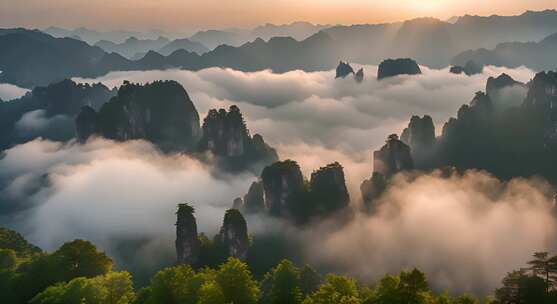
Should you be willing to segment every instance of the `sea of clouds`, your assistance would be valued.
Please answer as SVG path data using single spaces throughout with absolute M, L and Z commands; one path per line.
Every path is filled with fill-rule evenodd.
M 240 175 L 216 174 L 209 165 L 187 156 L 163 154 L 150 144 L 142 141 L 119 143 L 97 139 L 80 146 L 74 142 L 59 143 L 38 139 L 4 151 L 0 159 L 0 210 L 20 210 L 0 217 L 0 223 L 15 228 L 39 246 L 51 251 L 65 241 L 77 238 L 90 239 L 121 262 L 130 257 L 122 256 L 119 240 L 141 240 L 143 245 L 134 253 L 134 259 L 152 260 L 155 253 L 171 261 L 174 256 L 174 229 L 176 203 L 189 202 L 195 207 L 199 230 L 213 236 L 218 231 L 225 211 L 236 197 L 242 196 L 257 177 L 248 173 Z M 551 249 L 555 239 L 555 223 L 551 214 L 553 189 L 543 181 L 519 179 L 503 183 L 484 172 L 472 172 L 446 179 L 435 173 L 419 177 L 399 176 L 381 201 L 377 214 L 369 215 L 356 211 L 354 219 L 344 226 L 321 224 L 294 233 L 297 237 L 305 239 L 303 253 L 309 263 L 372 281 L 388 272 L 393 273 L 405 268 L 418 267 L 426 272 L 436 287 L 456 291 L 490 291 L 506 272 L 522 266 L 533 251 Z M 267 71 L 248 73 L 228 69 L 212 68 L 194 72 L 178 70 L 111 73 L 98 79 L 74 79 L 80 82 L 101 82 L 110 87 L 120 86 L 124 80 L 142 83 L 163 79 L 177 80 L 184 86 L 202 117 L 211 109 L 238 104 L 252 134 L 261 133 L 268 143 L 277 148 L 280 158 L 297 160 L 307 178 L 313 170 L 338 160 L 344 167 L 353 207 L 357 211 L 360 198 L 359 186 L 372 172 L 372 150 L 378 149 L 390 133 L 401 133 L 412 115 L 431 115 L 439 133 L 443 123 L 485 86 L 488 77 L 506 73 L 525 83 L 535 75 L 531 70 L 487 67 L 484 73 L 470 77 L 422 67 L 423 75 L 403 76 L 380 81 L 375 80 L 376 66 L 364 66 L 366 78 L 362 84 L 350 77 L 335 80 L 333 71 L 308 73 L 301 71 L 278 74 Z M 40 112 L 25 115 L 18 129 L 45 127 Z M 270 222 L 247 218 L 251 234 L 266 231 Z M 515 104 L 526 92 L 513 88 L 506 99 Z

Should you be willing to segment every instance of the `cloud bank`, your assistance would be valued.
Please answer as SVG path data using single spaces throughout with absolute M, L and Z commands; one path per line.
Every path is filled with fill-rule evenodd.
M 175 212 L 177 203 L 188 202 L 194 206 L 200 232 L 214 235 L 220 227 L 226 209 L 231 207 L 233 198 L 244 194 L 255 177 L 250 175 L 228 176 L 221 174 L 216 178 L 207 166 L 185 155 L 163 155 L 150 144 L 142 141 L 118 143 L 100 139 L 93 140 L 86 145 L 64 144 L 38 139 L 5 151 L 4 157 L 0 159 L 0 184 L 3 194 L 2 201 L 9 201 L 29 207 L 15 216 L 0 218 L 1 222 L 22 232 L 31 241 L 46 250 L 53 250 L 66 241 L 78 238 L 90 240 L 105 250 L 119 262 L 126 262 L 127 256 L 122 255 L 120 246 L 127 241 L 144 243 L 138 248 L 149 253 L 153 257 L 165 257 L 174 262 Z M 129 257 L 135 257 L 141 253 L 132 252 Z
M 218 231 L 225 210 L 231 206 L 232 199 L 246 193 L 255 176 L 216 174 L 207 165 L 185 155 L 164 155 L 150 144 L 142 141 L 119 143 L 98 139 L 82 145 L 37 139 L 4 151 L 0 159 L 0 210 L 20 210 L 14 215 L 0 217 L 0 223 L 17 229 L 33 242 L 50 251 L 65 241 L 76 238 L 89 239 L 107 251 L 123 266 L 132 259 L 145 263 L 156 255 L 170 262 L 174 259 L 174 213 L 177 203 L 190 202 L 195 206 L 199 230 L 211 236 Z M 345 226 L 322 224 L 294 234 L 305 239 L 303 251 L 309 263 L 372 281 L 388 272 L 397 272 L 406 267 L 418 267 L 427 273 L 435 287 L 455 291 L 490 291 L 506 272 L 523 265 L 533 251 L 551 249 L 550 242 L 555 239 L 555 223 L 550 211 L 552 189 L 542 181 L 519 179 L 503 183 L 483 172 L 473 172 L 444 179 L 437 173 L 418 177 L 400 175 L 382 199 L 377 213 L 371 216 L 357 212 L 354 219 Z M 377 67 L 365 66 L 366 80 L 359 85 L 351 78 L 335 80 L 333 71 L 309 73 L 299 71 L 277 74 L 267 71 L 251 73 L 215 68 L 194 72 L 180 70 L 112 73 L 98 79 L 77 79 L 83 82 L 102 82 L 110 87 L 118 86 L 125 80 L 142 83 L 162 79 L 177 80 L 185 87 L 202 117 L 209 109 L 237 104 L 243 112 L 251 134 L 259 133 L 277 149 L 282 159 L 293 159 L 299 162 L 306 177 L 319 167 L 337 160 L 343 165 L 353 205 L 358 204 L 360 183 L 372 174 L 371 150 L 379 148 L 388 134 L 402 131 L 412 115 L 430 114 L 438 128 L 479 90 L 484 90 L 487 78 L 504 72 L 525 83 L 534 73 L 524 68 L 513 70 L 489 67 L 482 74 L 469 77 L 423 67 L 423 75 L 397 77 L 381 81 L 374 80 Z M 45 120 L 41 111 L 26 114 L 18 123 L 18 130 L 24 133 L 43 129 L 54 122 Z M 272 230 L 271 221 L 248 217 L 249 230 L 253 233 Z M 522 90 L 504 92 L 513 103 L 521 98 Z
M 448 69 L 438 70 L 421 67 L 423 74 L 418 76 L 402 76 L 376 81 L 377 66 L 362 66 L 365 72 L 365 80 L 359 84 L 351 77 L 336 80 L 334 71 L 314 72 L 294 71 L 281 74 L 264 71 L 248 73 L 230 69 L 210 68 L 195 72 L 182 70 L 114 72 L 97 79 L 74 79 L 79 82 L 101 82 L 110 87 L 120 86 L 124 80 L 143 83 L 160 79 L 177 80 L 186 89 L 202 117 L 212 108 L 237 104 L 242 111 L 252 134 L 259 133 L 273 146 L 277 148 L 281 159 L 291 158 L 298 161 L 307 177 L 313 170 L 337 159 L 347 168 L 348 182 L 352 197 L 358 199 L 360 182 L 371 175 L 371 151 L 380 148 L 389 134 L 401 132 L 407 125 L 412 115 L 431 115 L 439 133 L 449 117 L 454 116 L 461 105 L 469 102 L 477 91 L 484 90 L 488 77 L 507 73 L 516 80 L 526 82 L 533 77 L 534 72 L 526 68 L 511 69 L 487 66 L 482 73 L 471 77 L 449 73 Z M 512 91 L 513 96 L 519 93 Z
M 19 98 L 26 94 L 29 90 L 10 84 L 4 83 L 0 83 L 0 99 L 4 101 L 8 101 Z
M 307 255 L 316 264 L 322 263 L 339 271 L 343 271 L 370 281 L 376 280 L 386 273 L 397 273 L 403 268 L 409 269 L 416 267 L 426 272 L 431 283 L 438 289 L 465 292 L 479 292 L 488 293 L 498 286 L 502 277 L 508 272 L 524 265 L 534 251 L 556 250 L 557 225 L 552 214 L 554 189 L 541 180 L 516 179 L 504 183 L 484 172 L 468 171 L 462 176 L 456 174 L 448 178 L 442 177 L 440 172 L 416 177 L 397 175 L 392 185 L 380 201 L 377 213 L 371 216 L 360 214 L 344 228 L 328 233 L 319 233 L 324 229 L 311 229 L 304 238 L 310 239 Z

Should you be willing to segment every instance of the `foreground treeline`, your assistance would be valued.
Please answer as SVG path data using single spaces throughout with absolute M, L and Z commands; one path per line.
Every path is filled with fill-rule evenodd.
M 141 304 L 210 304 L 226 303 L 245 304 L 255 303 L 346 304 L 398 304 L 415 304 L 534 303 L 557 303 L 557 256 L 553 257 L 546 253 L 536 253 L 528 268 L 509 273 L 502 281 L 502 286 L 494 292 L 494 296 L 481 300 L 470 295 L 450 296 L 446 293 L 432 292 L 424 274 L 416 269 L 404 271 L 397 275 L 387 275 L 374 284 L 367 285 L 342 275 L 329 274 L 323 276 L 308 266 L 300 268 L 287 260 L 283 260 L 259 280 L 253 275 L 248 264 L 231 257 L 218 266 L 195 269 L 188 265 L 179 265 L 163 269 L 154 275 L 147 287 L 134 287 L 131 274 L 124 271 L 113 271 L 113 261 L 89 242 L 82 240 L 69 241 L 52 253 L 45 253 L 29 243 L 20 235 L 7 229 L 0 228 L 0 303 L 63 304 L 112 304 L 136 303 Z

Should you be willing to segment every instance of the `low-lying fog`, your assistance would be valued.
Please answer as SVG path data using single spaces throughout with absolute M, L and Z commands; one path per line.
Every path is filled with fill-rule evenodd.
M 443 179 L 435 173 L 417 178 L 398 176 L 393 186 L 382 199 L 382 206 L 374 216 L 357 213 L 352 221 L 337 231 L 325 223 L 304 230 L 296 237 L 307 238 L 303 252 L 309 262 L 372 281 L 388 272 L 397 272 L 404 268 L 417 267 L 425 271 L 435 287 L 453 290 L 473 290 L 488 291 L 496 286 L 505 273 L 523 265 L 533 251 L 546 249 L 555 239 L 555 223 L 550 214 L 552 188 L 543 181 L 518 179 L 504 183 L 482 172 L 471 171 L 464 175 Z M 249 174 L 213 176 L 204 164 L 184 155 L 162 155 L 151 144 L 140 141 L 118 143 L 97 139 L 85 145 L 65 144 L 36 140 L 7 150 L 0 160 L 0 178 L 6 186 L 2 191 L 11 199 L 4 201 L 33 206 L 15 216 L 0 218 L 0 222 L 16 228 L 37 245 L 50 250 L 73 238 L 89 239 L 116 256 L 115 239 L 143 238 L 149 241 L 137 255 L 153 258 L 154 253 L 172 259 L 176 203 L 191 202 L 195 207 L 199 229 L 212 236 L 220 226 L 225 209 L 230 207 L 233 199 L 246 193 L 251 182 L 258 177 Z M 534 73 L 524 68 L 512 70 L 487 66 L 483 74 L 470 77 L 450 74 L 447 70 L 432 70 L 422 67 L 423 75 L 398 77 L 377 82 L 375 66 L 365 66 L 366 79 L 360 85 L 351 77 L 334 80 L 334 71 L 310 73 L 300 71 L 278 74 L 267 71 L 251 73 L 215 68 L 194 72 L 180 70 L 112 73 L 98 79 L 75 79 L 82 82 L 102 82 L 110 87 L 118 86 L 125 80 L 142 83 L 162 79 L 178 80 L 185 88 L 202 116 L 211 108 L 238 104 L 252 134 L 261 133 L 269 144 L 277 148 L 281 159 L 293 159 L 299 162 L 307 178 L 313 169 L 338 160 L 344 167 L 353 205 L 359 204 L 359 184 L 371 175 L 372 166 L 371 151 L 380 147 L 389 133 L 400 133 L 412 115 L 431 115 L 439 131 L 443 124 L 461 105 L 470 101 L 476 91 L 484 90 L 487 78 L 504 72 L 525 83 Z M 250 222 L 247 227 L 254 233 L 266 230 Z M 512 91 L 509 98 L 519 100 L 524 93 Z

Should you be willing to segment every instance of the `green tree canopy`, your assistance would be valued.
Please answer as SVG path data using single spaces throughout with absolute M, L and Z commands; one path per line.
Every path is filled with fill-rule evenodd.
M 267 274 L 265 279 L 269 281 L 269 288 L 268 294 L 265 298 L 267 303 L 274 304 L 294 304 L 301 303 L 302 299 L 302 295 L 300 283 L 300 271 L 293 263 L 287 260 L 283 260 L 272 270 Z
M 359 291 L 355 281 L 346 277 L 342 276 L 330 274 L 326 276 L 325 281 L 315 293 L 302 302 L 305 304 L 330 304 L 334 303 L 351 304 L 357 304 L 361 303 Z
M 49 287 L 34 297 L 29 303 L 34 304 L 80 304 L 84 303 L 91 304 L 125 304 L 132 303 L 135 297 L 130 274 L 126 272 L 112 272 L 105 275 L 92 278 L 81 277 L 74 279 L 67 283 L 60 283 Z
M 215 281 L 210 281 L 203 284 L 200 289 L 199 294 L 199 298 L 197 304 L 225 304 L 225 297 L 221 288 Z
M 259 297 L 259 289 L 256 282 L 253 278 L 251 273 L 249 270 L 247 265 L 239 260 L 231 257 L 227 261 L 226 263 L 220 266 L 216 275 L 216 282 L 221 288 L 225 297 L 226 303 L 239 304 L 249 304 L 256 303 Z

